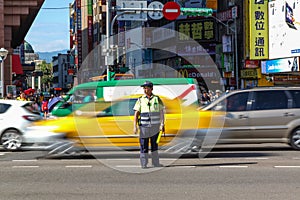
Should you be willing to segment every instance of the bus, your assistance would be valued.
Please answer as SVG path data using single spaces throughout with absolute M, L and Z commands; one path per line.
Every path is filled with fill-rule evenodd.
M 171 99 L 178 98 L 182 99 L 185 105 L 198 104 L 200 92 L 196 79 L 188 78 L 149 78 L 145 79 L 133 79 L 121 80 L 103 81 L 91 82 L 80 84 L 72 88 L 61 101 L 56 104 L 52 110 L 51 115 L 60 117 L 68 115 L 82 106 L 87 103 L 86 99 L 89 99 L 89 101 L 95 101 L 110 102 L 119 99 L 123 97 L 132 95 L 137 94 L 144 95 L 143 88 L 139 87 L 146 81 L 150 81 L 154 84 L 153 93 L 157 95 L 163 96 Z M 90 96 L 90 98 L 86 97 Z

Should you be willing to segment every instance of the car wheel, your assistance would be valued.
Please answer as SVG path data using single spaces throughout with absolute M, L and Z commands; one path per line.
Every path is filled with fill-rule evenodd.
M 15 130 L 8 130 L 2 134 L 1 138 L 1 142 L 2 146 L 4 149 L 12 151 L 20 149 L 22 144 L 22 138 L 19 132 Z
M 298 129 L 295 129 L 292 133 L 290 137 L 290 144 L 292 148 L 296 150 L 300 150 L 300 128 L 296 128 Z

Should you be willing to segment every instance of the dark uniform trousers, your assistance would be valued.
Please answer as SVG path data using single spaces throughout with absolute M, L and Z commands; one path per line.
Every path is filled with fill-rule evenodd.
M 148 155 L 149 147 L 149 141 L 150 139 L 151 151 L 152 165 L 156 166 L 160 166 L 159 165 L 158 144 L 156 142 L 159 132 L 159 126 L 155 126 L 151 127 L 140 127 L 141 132 L 140 139 L 140 152 L 141 150 L 140 157 L 141 165 L 143 166 L 147 166 L 148 162 L 149 154 Z M 153 132 L 154 130 L 155 132 L 155 133 Z M 152 135 L 151 133 L 152 131 Z
M 159 166 L 159 161 L 158 148 L 158 144 L 156 143 L 159 133 L 155 134 L 150 137 L 140 137 L 140 158 L 141 166 L 147 166 L 148 162 L 149 154 L 148 155 L 149 147 L 149 141 L 150 139 L 151 151 L 152 165 L 157 166 Z

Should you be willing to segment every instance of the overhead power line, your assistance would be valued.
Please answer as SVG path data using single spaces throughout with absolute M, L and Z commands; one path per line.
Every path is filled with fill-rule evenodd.
M 46 8 L 42 8 L 40 9 L 51 10 L 56 10 L 65 9 L 69 9 L 69 7 L 50 7 Z

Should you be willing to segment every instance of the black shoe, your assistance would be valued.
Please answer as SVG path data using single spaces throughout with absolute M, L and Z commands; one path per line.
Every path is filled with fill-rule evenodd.
M 141 166 L 142 169 L 148 169 L 148 167 L 146 166 Z
M 161 164 L 157 164 L 159 165 L 152 165 L 152 167 L 165 167 Z

